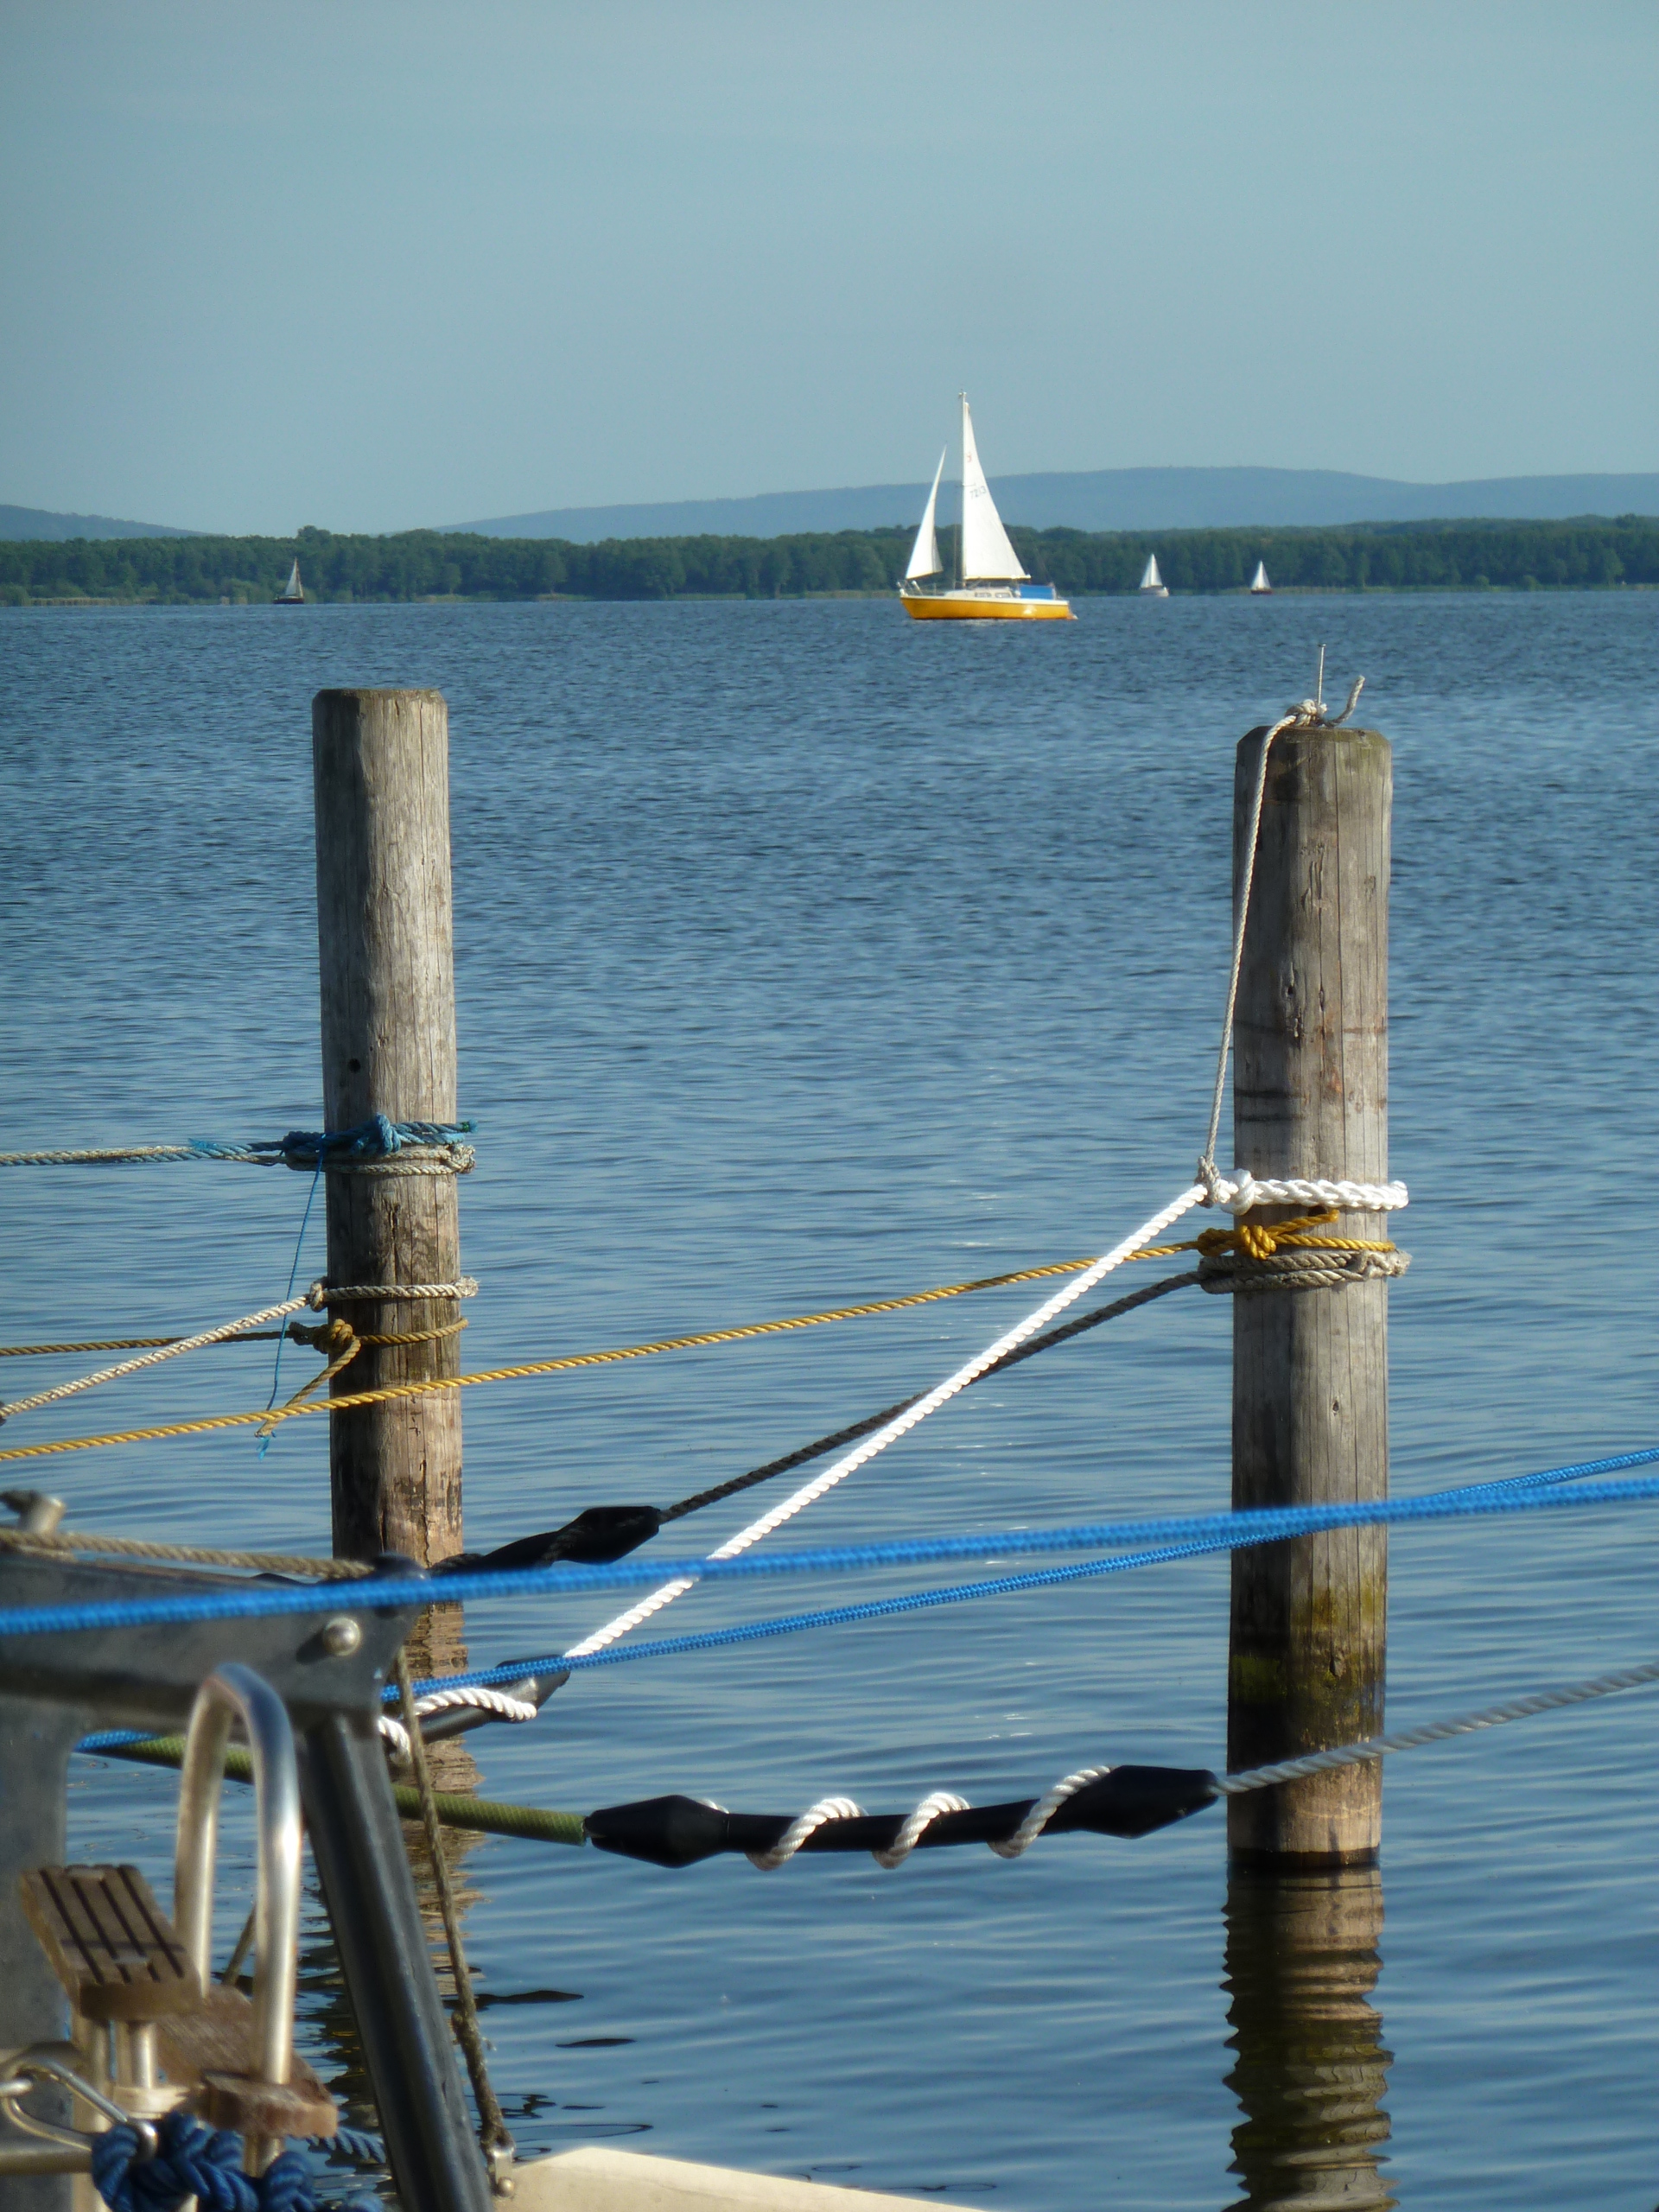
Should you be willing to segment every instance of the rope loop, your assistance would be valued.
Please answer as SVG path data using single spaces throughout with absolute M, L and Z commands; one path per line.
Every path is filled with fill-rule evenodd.
M 159 2149 L 152 2160 L 140 2162 L 138 2135 L 130 2126 L 113 2126 L 93 2137 L 91 2148 L 92 2178 L 109 2212 L 175 2212 L 194 2198 L 203 2212 L 316 2212 L 311 2172 L 304 2156 L 296 2151 L 284 2152 L 257 2179 L 240 2170 L 241 2142 L 233 2132 L 211 2130 L 188 2113 L 176 2108 L 158 2122 Z

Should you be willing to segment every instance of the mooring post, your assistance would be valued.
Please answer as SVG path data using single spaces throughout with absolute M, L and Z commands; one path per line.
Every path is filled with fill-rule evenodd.
M 454 1122 L 457 1094 L 446 700 L 435 690 L 323 690 L 312 707 L 325 1125 L 343 1131 L 384 1115 L 391 1122 Z M 353 1409 L 329 1419 L 334 1548 L 336 1556 L 365 1559 L 390 1549 L 426 1562 L 461 1548 L 461 1418 L 458 1393 L 447 1390 Z M 335 1287 L 452 1282 L 460 1277 L 458 1198 L 453 1174 L 326 1171 L 328 1282 Z M 345 1302 L 330 1312 L 361 1334 L 414 1336 L 418 1341 L 365 1345 L 330 1385 L 335 1395 L 460 1372 L 457 1336 L 435 1334 L 460 1319 L 454 1300 Z
M 1269 755 L 1236 1009 L 1234 1074 L 1236 1162 L 1262 1177 L 1387 1180 L 1387 951 L 1392 761 L 1387 740 L 1371 731 L 1297 722 L 1274 737 Z M 1387 1545 L 1382 1529 L 1352 1529 L 1244 1549 L 1232 1555 L 1228 1762 L 1235 1770 L 1367 1737 L 1382 1728 L 1386 1656 Z M 1233 1503 L 1236 1509 L 1382 1499 L 1388 1487 L 1387 1281 L 1367 1279 L 1342 1287 L 1234 1296 Z M 1351 1766 L 1229 1799 L 1229 1846 L 1244 1861 L 1355 1863 L 1374 1857 L 1381 1840 L 1381 1764 Z M 1235 896 L 1248 867 L 1246 843 L 1264 729 L 1240 741 L 1235 791 Z M 1346 1214 L 1325 1233 L 1371 1239 L 1380 1236 L 1376 1216 Z M 1307 1210 L 1264 1207 L 1253 1218 L 1272 1223 Z

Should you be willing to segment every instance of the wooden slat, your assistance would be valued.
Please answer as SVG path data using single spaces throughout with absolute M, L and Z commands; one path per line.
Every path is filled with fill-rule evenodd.
M 140 1872 L 130 1866 L 48 1866 L 22 1875 L 19 1886 L 24 1910 L 76 2012 L 92 2022 L 143 2023 L 188 2012 L 201 2003 L 200 1983 L 166 1916 L 162 1914 Z

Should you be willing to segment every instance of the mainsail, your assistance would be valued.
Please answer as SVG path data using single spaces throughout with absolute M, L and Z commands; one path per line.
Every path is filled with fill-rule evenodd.
M 1265 568 L 1264 561 L 1259 560 L 1249 588 L 1251 593 L 1258 595 L 1271 594 L 1273 589 Z
M 936 529 L 936 514 L 938 494 L 946 455 L 943 449 L 906 573 L 906 581 L 937 574 L 942 567 Z
M 284 602 L 301 602 L 303 599 L 303 590 L 301 583 L 298 563 L 296 558 L 293 564 L 288 582 L 279 597 Z
M 1027 572 L 1021 566 L 997 512 L 976 452 L 967 395 L 962 397 L 962 574 L 963 582 L 1027 579 Z
M 1149 557 L 1139 587 L 1140 591 L 1147 593 L 1160 593 L 1165 589 L 1155 556 Z

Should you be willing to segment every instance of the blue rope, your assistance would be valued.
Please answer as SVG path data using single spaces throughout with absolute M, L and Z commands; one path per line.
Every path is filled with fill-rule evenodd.
M 1211 1555 L 1274 1538 L 1260 1535 L 1171 1546 L 1058 1568 L 1039 1570 L 860 1604 L 785 1616 L 761 1623 L 616 1645 L 600 1652 L 578 1656 L 549 1654 L 421 1682 L 415 1687 L 420 1696 L 461 1687 L 495 1687 L 561 1669 L 576 1671 L 639 1660 L 704 1651 L 821 1628 L 838 1626 L 1118 1573 L 1190 1557 Z M 1438 1495 L 1469 1497 L 1480 1491 L 1502 1493 L 1564 1483 L 1644 1463 L 1656 1454 L 1637 1452 L 1496 1480 Z M 382 1695 L 390 1703 L 397 1693 L 390 1688 Z
M 637 1588 L 676 1577 L 710 1583 L 1085 1550 L 1131 1549 L 1147 1543 L 1224 1548 L 1365 1526 L 1390 1526 L 1659 1499 L 1659 1477 L 1646 1477 L 1561 1491 L 1578 1470 L 1555 1470 L 1516 1481 L 1465 1485 L 1412 1498 L 1157 1517 L 965 1536 L 926 1538 L 741 1556 L 725 1560 L 702 1557 L 624 1560 L 605 1567 L 570 1565 L 435 1577 L 416 1573 L 356 1583 L 346 1596 L 339 1582 L 307 1587 L 251 1588 L 0 1611 L 0 1637 L 338 1611 L 342 1605 L 381 1606 Z M 1585 1465 L 1621 1469 L 1659 1462 L 1659 1446 Z
M 207 1139 L 188 1140 L 188 1154 L 199 1158 L 241 1161 L 274 1161 L 279 1160 L 293 1168 L 320 1168 L 329 1160 L 375 1159 L 393 1156 L 406 1144 L 440 1145 L 455 1142 L 474 1129 L 471 1122 L 453 1124 L 427 1122 L 395 1122 L 380 1114 L 364 1122 L 339 1132 L 291 1130 L 280 1139 L 243 1144 L 227 1144 Z
M 235 1143 L 203 1138 L 175 1144 L 0 1152 L 0 1166 L 168 1164 L 203 1160 L 310 1168 L 329 1160 L 370 1160 L 390 1156 L 409 1144 L 439 1146 L 454 1144 L 474 1130 L 474 1123 L 395 1122 L 380 1114 L 361 1124 L 340 1132 L 292 1130 L 278 1140 Z
M 175 2109 L 160 2120 L 158 2155 L 147 2163 L 136 2163 L 139 2140 L 133 2128 L 116 2126 L 92 2138 L 92 2179 L 111 2212 L 175 2212 L 194 2196 L 205 2212 L 316 2212 L 310 2164 L 301 2152 L 284 2152 L 257 2179 L 241 2171 L 242 2141 L 235 2133 L 210 2130 L 186 2112 Z

